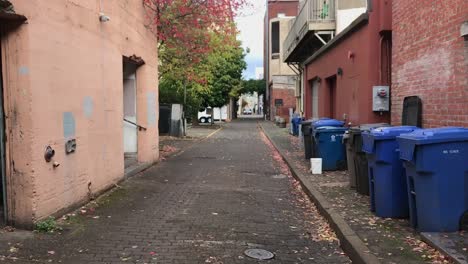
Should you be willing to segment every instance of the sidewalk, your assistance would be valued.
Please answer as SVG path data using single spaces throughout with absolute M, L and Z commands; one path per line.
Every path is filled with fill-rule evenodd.
M 352 241 L 355 245 L 364 246 L 354 250 L 363 251 L 357 253 L 365 257 L 368 252 L 382 263 L 452 263 L 449 259 L 422 241 L 422 237 L 411 228 L 407 220 L 399 219 L 384 219 L 374 216 L 369 209 L 369 197 L 360 195 L 348 187 L 348 176 L 347 171 L 341 171 L 325 172 L 321 175 L 313 175 L 309 173 L 310 163 L 304 159 L 303 144 L 299 138 L 288 134 L 288 129 L 279 128 L 270 122 L 260 122 L 261 126 L 267 135 L 288 162 L 291 168 L 302 182 L 302 184 L 311 186 L 312 192 L 317 192 L 317 196 L 321 196 L 323 204 L 317 206 L 322 208 L 322 213 L 333 215 L 329 219 L 334 227 L 347 230 L 334 230 L 339 234 L 343 234 L 342 239 L 357 237 L 359 241 Z
M 212 134 L 219 129 L 223 127 L 224 123 L 218 123 L 215 125 L 208 125 L 190 126 L 187 128 L 186 137 L 181 138 L 168 136 L 160 136 L 160 151 L 161 159 L 164 160 L 169 157 L 176 154 L 185 149 L 206 138 Z

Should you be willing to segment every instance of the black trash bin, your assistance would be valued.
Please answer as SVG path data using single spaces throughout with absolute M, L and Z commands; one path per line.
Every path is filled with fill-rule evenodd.
M 347 136 L 346 143 L 347 160 L 349 173 L 350 187 L 355 188 L 357 192 L 363 195 L 369 195 L 369 185 L 368 168 L 368 164 L 366 154 L 362 150 L 362 137 L 361 135 L 363 131 L 368 131 L 374 128 L 383 127 L 389 126 L 389 124 L 383 123 L 375 123 L 373 124 L 365 124 L 358 126 L 350 128 Z
M 311 127 L 313 120 L 309 119 L 310 120 L 305 120 L 301 122 L 301 129 L 304 141 L 305 159 L 310 160 L 308 159 L 312 158 L 312 136 Z

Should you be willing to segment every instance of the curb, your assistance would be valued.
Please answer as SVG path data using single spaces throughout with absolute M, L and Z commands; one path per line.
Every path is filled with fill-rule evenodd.
M 130 167 L 125 169 L 124 172 L 124 176 L 123 180 L 125 180 L 134 176 L 148 169 L 154 165 L 155 165 L 159 162 L 156 162 L 152 163 L 142 163 L 131 166 Z
M 431 238 L 431 233 L 421 232 L 420 234 L 422 238 L 422 241 L 426 243 L 432 247 L 438 250 L 443 254 L 449 258 L 455 263 L 460 264 L 467 264 L 468 262 L 465 257 L 461 255 L 456 252 L 450 251 L 446 247 L 442 246 L 440 240 Z
M 283 152 L 271 138 L 267 131 L 263 127 L 261 123 L 258 124 L 260 128 L 279 153 L 288 166 L 292 174 L 300 183 L 308 197 L 315 203 L 321 214 L 325 217 L 336 234 L 340 242 L 340 244 L 343 250 L 354 263 L 371 264 L 377 264 L 382 263 L 375 255 L 371 254 L 369 248 L 364 243 L 339 214 L 331 205 L 325 197 L 314 187 L 312 182 L 303 174 L 297 169 L 291 159 L 286 156 Z

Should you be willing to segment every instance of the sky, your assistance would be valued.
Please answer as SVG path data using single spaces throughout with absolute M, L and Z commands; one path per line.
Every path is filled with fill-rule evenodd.
M 248 0 L 250 6 L 245 8 L 241 11 L 241 15 L 236 18 L 237 27 L 240 32 L 238 39 L 242 41 L 242 45 L 244 49 L 249 48 L 251 52 L 246 56 L 247 68 L 243 74 L 245 79 L 255 78 L 255 67 L 263 67 L 263 21 L 265 13 L 265 0 Z

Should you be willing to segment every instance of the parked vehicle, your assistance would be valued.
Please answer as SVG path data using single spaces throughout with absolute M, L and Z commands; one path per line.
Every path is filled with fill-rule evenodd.
M 215 121 L 223 121 L 227 119 L 227 106 L 224 106 L 220 108 L 217 107 L 213 108 L 209 107 L 203 110 L 198 112 L 198 119 L 200 123 L 210 123 L 212 117 L 211 115 L 213 112 L 214 116 L 213 116 Z
M 247 109 L 247 108 L 243 110 L 243 114 L 246 115 L 251 115 L 252 114 L 252 110 L 251 109 Z

